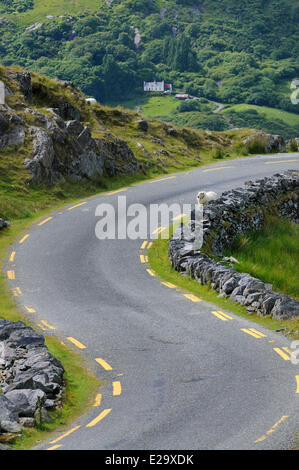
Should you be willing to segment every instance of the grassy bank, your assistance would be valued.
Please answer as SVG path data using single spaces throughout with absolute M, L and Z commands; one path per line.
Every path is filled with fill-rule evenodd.
M 299 299 L 299 227 L 291 222 L 272 216 L 268 216 L 265 221 L 262 231 L 245 234 L 236 239 L 228 253 L 238 259 L 240 263 L 234 266 L 240 272 L 248 272 L 253 276 L 261 279 L 265 282 L 273 284 L 274 291 L 278 291 Z
M 299 319 L 283 321 L 279 321 L 272 319 L 269 317 L 260 317 L 256 314 L 251 315 L 249 316 L 246 309 L 242 306 L 233 302 L 228 299 L 218 297 L 218 293 L 208 286 L 203 286 L 195 280 L 188 277 L 182 277 L 179 273 L 172 269 L 168 254 L 168 248 L 169 240 L 163 240 L 160 238 L 153 242 L 153 244 L 148 253 L 150 265 L 160 277 L 160 278 L 196 295 L 203 299 L 216 305 L 222 309 L 230 311 L 235 314 L 251 320 L 268 328 L 274 330 L 285 330 L 285 333 L 295 339 L 299 339 Z

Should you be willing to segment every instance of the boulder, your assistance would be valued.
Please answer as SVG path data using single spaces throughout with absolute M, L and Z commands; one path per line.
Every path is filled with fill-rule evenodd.
M 134 122 L 137 124 L 138 129 L 142 131 L 147 132 L 149 128 L 149 125 L 147 121 L 145 120 L 138 120 Z

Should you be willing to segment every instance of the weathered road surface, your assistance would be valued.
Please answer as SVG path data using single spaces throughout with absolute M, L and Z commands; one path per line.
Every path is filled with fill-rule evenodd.
M 265 329 L 247 320 L 231 315 L 232 320 L 225 321 L 211 313 L 216 308 L 205 302 L 195 302 L 177 291 L 162 284 L 158 278 L 150 275 L 147 264 L 140 262 L 141 240 L 113 240 L 99 241 L 95 235 L 95 210 L 99 203 L 110 202 L 117 208 L 118 195 L 127 195 L 127 203 L 191 203 L 199 189 L 214 190 L 219 193 L 238 186 L 249 179 L 255 179 L 287 169 L 299 169 L 299 153 L 251 158 L 218 163 L 210 167 L 139 184 L 117 194 L 103 195 L 87 200 L 85 204 L 53 213 L 41 225 L 35 224 L 26 237 L 11 248 L 16 252 L 13 263 L 8 263 L 6 268 L 15 271 L 15 279 L 10 281 L 13 288 L 19 287 L 22 293 L 18 298 L 40 325 L 67 341 L 74 343 L 90 361 L 99 377 L 107 380 L 107 386 L 100 391 L 96 406 L 68 430 L 66 437 L 60 438 L 64 431 L 40 448 L 79 449 L 284 449 L 292 442 L 298 422 L 298 366 L 292 365 L 286 348 L 290 348 L 290 341 L 282 335 Z M 253 336 L 241 330 L 255 328 L 261 335 Z M 284 358 L 274 348 L 285 352 Z

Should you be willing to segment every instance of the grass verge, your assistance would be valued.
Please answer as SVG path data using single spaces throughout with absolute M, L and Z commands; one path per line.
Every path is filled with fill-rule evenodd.
M 209 302 L 213 303 L 222 309 L 231 311 L 233 313 L 262 325 L 272 330 L 281 330 L 293 339 L 299 339 L 299 319 L 281 321 L 275 320 L 269 317 L 259 317 L 257 314 L 249 315 L 245 307 L 235 303 L 228 299 L 218 297 L 218 293 L 208 286 L 203 286 L 195 280 L 188 277 L 182 277 L 179 273 L 172 269 L 168 254 L 168 248 L 169 240 L 159 238 L 154 241 L 152 247 L 148 250 L 149 262 L 156 273 L 165 281 L 170 282 L 181 288 L 194 294 Z

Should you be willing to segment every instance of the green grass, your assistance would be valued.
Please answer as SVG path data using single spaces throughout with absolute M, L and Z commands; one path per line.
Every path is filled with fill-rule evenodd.
M 99 11 L 101 8 L 105 7 L 106 3 L 104 0 L 34 0 L 34 8 L 23 13 L 18 12 L 10 14 L 2 14 L 5 16 L 15 21 L 20 26 L 26 27 L 35 23 L 36 22 L 46 22 L 50 21 L 45 17 L 48 15 L 58 16 L 63 15 L 79 15 L 83 13 L 92 14 Z M 4 6 L 3 2 L 0 2 L 0 8 Z
M 285 111 L 273 108 L 246 104 L 238 104 L 233 106 L 225 108 L 221 114 L 225 114 L 230 111 L 234 111 L 238 113 L 242 113 L 242 112 L 250 110 L 254 110 L 265 115 L 267 119 L 271 120 L 272 119 L 278 119 L 282 120 L 286 125 L 292 126 L 299 125 L 299 115 Z
M 269 317 L 259 317 L 256 313 L 249 316 L 244 306 L 235 303 L 228 299 L 218 297 L 218 293 L 208 286 L 206 285 L 203 286 L 195 280 L 188 277 L 182 277 L 179 273 L 172 269 L 168 254 L 168 250 L 169 240 L 165 240 L 160 238 L 153 242 L 152 246 L 148 252 L 149 260 L 150 265 L 159 276 L 163 280 L 174 284 L 185 291 L 190 292 L 215 305 L 216 305 L 222 309 L 230 311 L 235 314 L 251 320 L 268 328 L 274 330 L 279 330 L 284 329 L 286 333 L 295 339 L 299 339 L 299 319 L 283 321 L 279 321 L 272 319 Z
M 238 271 L 243 272 L 248 272 L 253 276 L 261 279 L 265 282 L 273 284 L 274 291 L 278 291 L 289 295 L 299 300 L 299 226 L 273 216 L 268 216 L 262 231 L 242 235 L 235 241 L 230 250 L 225 253 L 237 258 L 240 263 L 235 265 Z

